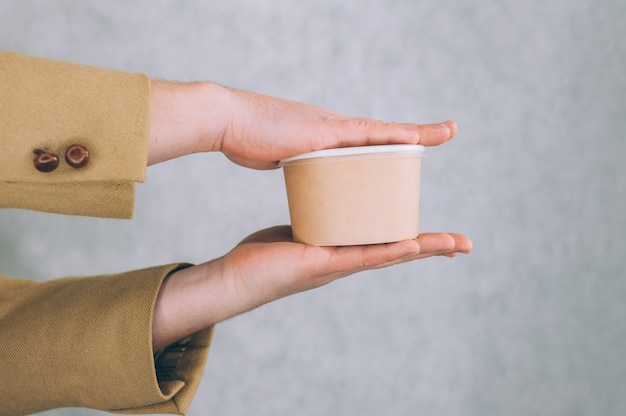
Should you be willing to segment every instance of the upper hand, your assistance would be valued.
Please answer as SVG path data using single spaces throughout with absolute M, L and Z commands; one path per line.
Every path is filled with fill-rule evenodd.
M 277 167 L 277 160 L 316 150 L 341 147 L 392 144 L 419 144 L 433 146 L 444 143 L 455 135 L 458 126 L 452 121 L 424 125 L 405 123 L 390 123 L 371 119 L 352 117 L 312 105 L 247 92 L 228 89 L 229 114 L 226 126 L 218 140 L 214 141 L 213 150 L 220 150 L 231 160 L 243 166 L 259 169 L 269 169 Z

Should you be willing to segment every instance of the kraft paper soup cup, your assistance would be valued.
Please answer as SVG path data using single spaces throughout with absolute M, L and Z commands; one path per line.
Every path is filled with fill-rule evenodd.
M 320 150 L 285 159 L 279 163 L 283 168 L 293 235 L 295 241 L 313 245 L 324 246 L 359 245 L 384 243 L 416 238 L 418 234 L 419 217 L 420 171 L 424 147 L 420 145 L 382 145 Z

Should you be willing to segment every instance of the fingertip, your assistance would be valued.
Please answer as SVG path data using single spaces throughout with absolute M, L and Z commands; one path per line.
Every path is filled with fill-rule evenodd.
M 464 241 L 464 246 L 459 251 L 465 254 L 469 254 L 473 249 L 473 244 L 471 240 L 467 238 Z
M 465 254 L 469 254 L 473 248 L 473 242 L 467 236 L 460 234 L 451 234 L 455 241 L 455 251 Z
M 472 249 L 472 243 L 470 239 L 464 235 L 455 233 L 422 233 L 418 238 L 420 241 L 422 246 L 426 252 L 437 253 L 444 255 L 454 253 L 459 253 L 468 254 Z
M 449 129 L 450 131 L 450 138 L 454 137 L 456 134 L 458 130 L 458 126 L 455 121 L 451 120 L 449 120 L 444 123 Z

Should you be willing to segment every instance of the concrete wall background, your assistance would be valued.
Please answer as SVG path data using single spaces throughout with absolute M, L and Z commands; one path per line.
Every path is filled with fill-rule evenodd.
M 455 259 L 434 259 L 362 274 L 270 305 L 219 325 L 202 385 L 189 415 L 537 415 L 617 415 L 626 413 L 626 302 L 625 230 L 626 194 L 625 140 L 626 3 L 617 0 L 497 1 L 323 0 L 191 1 L 0 0 L 0 47 L 29 54 L 146 73 L 156 77 L 186 81 L 202 79 L 333 108 L 346 113 L 398 121 L 434 122 L 452 118 L 461 126 L 456 140 L 430 152 L 423 171 L 421 224 L 424 230 L 465 232 L 474 239 L 475 252 Z M 289 222 L 281 172 L 254 172 L 232 165 L 219 155 L 199 155 L 149 168 L 147 184 L 138 187 L 136 219 L 127 221 L 67 217 L 15 210 L 0 211 L 0 265 L 4 274 L 45 279 L 68 275 L 116 272 L 172 261 L 198 262 L 221 255 L 253 230 Z M 46 415 L 94 415 L 100 412 L 63 409 Z

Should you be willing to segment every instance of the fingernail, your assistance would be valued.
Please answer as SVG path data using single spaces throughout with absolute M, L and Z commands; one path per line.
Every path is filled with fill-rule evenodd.
M 450 130 L 450 136 L 453 137 L 456 135 L 458 128 L 457 123 L 452 120 L 448 120 L 443 123 L 447 126 L 446 127 Z

